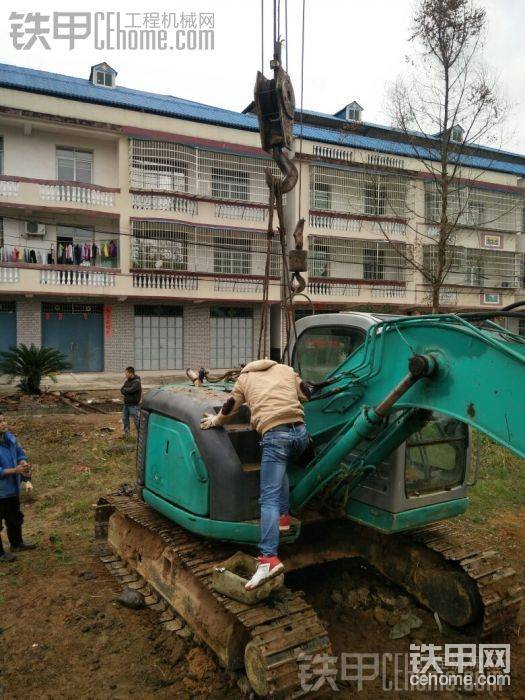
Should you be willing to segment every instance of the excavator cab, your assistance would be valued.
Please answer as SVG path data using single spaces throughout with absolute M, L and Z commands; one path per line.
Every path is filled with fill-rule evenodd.
M 424 425 L 396 449 L 353 489 L 345 507 L 347 517 L 385 532 L 397 532 L 440 519 L 454 516 L 464 512 L 468 506 L 467 494 L 470 458 L 468 425 L 439 413 L 429 413 Z M 355 351 L 363 344 L 368 329 L 376 324 L 400 316 L 352 312 L 343 312 L 309 316 L 297 321 L 297 339 L 292 350 L 292 365 L 305 381 L 320 382 L 328 377 Z M 390 422 L 396 421 L 397 417 L 395 412 L 388 418 Z M 307 423 L 309 409 L 307 405 L 306 409 Z M 355 451 L 349 457 L 356 457 Z M 309 425 L 311 432 L 316 430 Z

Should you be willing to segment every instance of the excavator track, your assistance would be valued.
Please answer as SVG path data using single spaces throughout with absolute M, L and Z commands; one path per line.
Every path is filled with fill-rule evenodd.
M 470 580 L 478 593 L 482 608 L 481 618 L 475 625 L 473 631 L 482 638 L 490 635 L 497 631 L 511 627 L 516 624 L 517 618 L 525 592 L 518 582 L 516 572 L 504 561 L 499 553 L 480 542 L 465 541 L 465 535 L 452 523 L 437 523 L 412 532 L 410 536 L 413 541 L 440 555 L 444 559 L 454 563 Z
M 130 568 L 139 574 L 139 586 L 144 578 L 147 584 L 146 592 L 150 594 L 152 588 L 162 599 L 158 608 L 164 614 L 168 605 L 192 627 L 192 606 L 183 601 L 178 606 L 167 594 L 162 578 L 174 580 L 184 577 L 200 598 L 198 614 L 208 622 L 204 641 L 213 648 L 209 638 L 213 636 L 214 620 L 218 620 L 217 610 L 206 611 L 205 599 L 209 593 L 227 615 L 231 619 L 227 621 L 235 631 L 235 637 L 244 639 L 244 658 L 239 658 L 239 652 L 230 651 L 228 657 L 216 648 L 224 665 L 231 670 L 245 666 L 249 682 L 259 696 L 277 698 L 299 698 L 307 693 L 301 686 L 299 662 L 301 654 L 314 655 L 332 654 L 327 631 L 314 610 L 305 600 L 301 592 L 281 591 L 277 599 L 270 599 L 251 605 L 237 602 L 212 590 L 212 573 L 214 568 L 234 553 L 235 549 L 229 546 L 200 539 L 156 512 L 136 497 L 111 495 L 99 500 L 95 525 L 96 535 L 100 540 L 109 531 L 108 545 L 115 555 L 102 555 L 102 561 L 125 583 L 127 577 L 132 584 L 138 579 L 128 572 Z M 127 551 L 115 544 L 119 534 L 114 531 L 112 541 L 110 517 L 115 513 L 122 518 L 112 527 L 116 530 L 139 526 L 150 539 L 150 550 L 155 549 L 154 544 L 162 540 L 162 560 L 163 574 L 152 564 L 152 576 L 144 576 L 141 570 L 145 560 L 140 553 Z M 165 571 L 168 560 L 172 564 L 169 573 Z M 157 603 L 155 596 L 148 601 Z

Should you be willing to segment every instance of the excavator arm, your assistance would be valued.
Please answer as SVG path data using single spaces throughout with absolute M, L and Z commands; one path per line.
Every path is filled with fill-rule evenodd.
M 489 321 L 479 327 L 456 315 L 396 319 L 378 323 L 369 330 L 364 344 L 338 367 L 317 391 L 307 409 L 307 424 L 318 448 L 316 455 L 290 493 L 292 509 L 297 512 L 322 489 L 345 482 L 353 486 L 393 450 L 421 427 L 426 411 L 440 412 L 470 425 L 520 456 L 525 458 L 525 413 L 523 409 L 523 389 L 525 385 L 525 341 Z M 359 457 L 348 457 L 358 448 Z

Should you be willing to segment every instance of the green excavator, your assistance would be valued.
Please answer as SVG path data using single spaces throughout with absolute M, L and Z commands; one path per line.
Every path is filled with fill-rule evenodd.
M 291 466 L 289 473 L 293 528 L 283 539 L 280 551 L 287 572 L 340 559 L 361 557 L 453 627 L 486 636 L 515 622 L 523 594 L 515 573 L 488 545 L 471 540 L 465 530 L 458 536 L 449 520 L 468 510 L 468 488 L 476 478 L 475 468 L 469 468 L 472 429 L 525 458 L 525 414 L 522 407 L 525 382 L 525 341 L 490 320 L 496 316 L 517 316 L 517 305 L 488 313 L 399 317 L 357 313 L 311 315 L 298 321 L 291 359 L 294 368 L 314 386 L 312 398 L 305 407 L 306 423 L 314 445 L 306 463 Z M 233 384 L 226 382 L 198 387 L 189 382 L 148 391 L 142 406 L 137 451 L 136 493 L 102 497 L 96 512 L 96 534 L 104 543 L 103 561 L 125 584 L 140 590 L 157 602 L 168 625 L 174 610 L 215 653 L 224 667 L 235 672 L 245 668 L 249 683 L 259 696 L 299 697 L 298 657 L 303 653 L 330 653 L 330 641 L 325 627 L 301 593 L 281 589 L 277 600 L 267 599 L 250 606 L 218 593 L 212 587 L 213 570 L 240 548 L 254 550 L 259 538 L 259 443 L 246 406 L 222 429 L 201 431 L 199 424 L 202 414 L 219 411 Z

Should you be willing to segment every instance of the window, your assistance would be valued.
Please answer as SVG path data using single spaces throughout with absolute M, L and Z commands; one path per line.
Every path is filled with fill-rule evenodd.
M 313 208 L 317 209 L 326 210 L 330 210 L 331 206 L 331 191 L 329 183 L 316 182 L 314 183 L 313 198 Z
M 481 300 L 482 304 L 491 305 L 501 305 L 501 297 L 500 293 L 484 293 Z
M 65 148 L 57 147 L 56 151 L 57 169 L 57 178 L 60 180 L 79 182 L 91 184 L 93 175 L 93 152 L 73 148 Z
M 455 125 L 451 130 L 451 141 L 452 141 L 456 143 L 460 143 L 463 141 L 464 135 L 464 131 L 462 127 L 458 125 Z
M 96 70 L 96 84 L 101 85 L 108 87 L 114 87 L 114 80 L 113 75 L 109 72 L 104 71 L 100 70 Z
M 366 280 L 377 280 L 384 279 L 384 263 L 385 251 L 382 249 L 365 247 L 363 250 L 363 278 Z
M 186 168 L 184 164 L 179 162 L 166 160 L 165 162 L 159 161 L 144 161 L 139 164 L 143 169 L 143 180 L 142 185 L 145 189 L 187 192 L 187 187 Z
M 221 274 L 235 274 L 246 275 L 251 274 L 251 247 L 249 242 L 246 238 L 233 236 L 229 235 L 217 234 L 214 241 L 214 272 Z
M 525 320 L 521 320 L 521 318 L 518 323 L 518 334 L 521 336 L 525 336 Z
M 243 201 L 247 201 L 249 197 L 249 179 L 248 172 L 240 170 L 239 171 L 219 168 L 212 168 L 212 196 L 221 199 L 229 199 Z
M 143 222 L 148 226 L 134 231 L 132 243 L 132 265 L 134 269 L 162 269 L 184 271 L 188 270 L 188 235 L 186 230 L 174 230 L 172 225 L 165 225 L 161 222 L 156 226 L 150 222 Z
M 300 335 L 293 351 L 292 365 L 304 380 L 316 382 L 322 380 L 336 368 L 363 343 L 365 335 L 363 330 L 348 326 L 326 326 L 309 327 Z
M 310 252 L 309 261 L 310 273 L 312 277 L 325 277 L 329 276 L 329 244 L 314 239 Z
M 365 182 L 364 193 L 364 204 L 365 214 L 376 216 L 380 216 L 385 214 L 385 210 L 386 190 L 384 185 L 380 183 L 369 182 Z
M 1 216 L 0 218 L 0 247 L 3 247 L 4 245 L 4 220 Z
M 466 452 L 468 444 L 468 427 L 463 423 L 437 412 L 432 414 L 432 419 L 419 431 L 410 436 L 407 442 L 405 462 L 405 488 L 407 497 L 416 497 L 426 493 L 443 491 L 462 484 L 465 475 L 466 463 Z
M 3 137 L 0 137 L 0 174 L 4 174 L 4 142 Z

